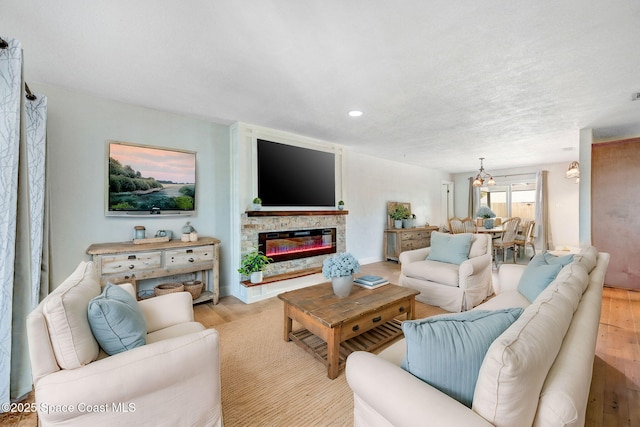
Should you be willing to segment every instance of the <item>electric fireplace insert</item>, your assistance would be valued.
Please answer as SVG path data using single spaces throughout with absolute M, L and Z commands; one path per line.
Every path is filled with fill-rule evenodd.
M 320 255 L 327 254 L 336 253 L 336 228 L 323 228 L 319 229 L 299 230 L 282 231 L 259 233 L 258 237 L 259 249 L 275 262 L 290 260 Z

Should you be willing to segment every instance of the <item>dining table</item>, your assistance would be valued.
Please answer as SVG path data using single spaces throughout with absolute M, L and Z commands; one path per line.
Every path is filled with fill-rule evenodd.
M 484 227 L 477 227 L 477 233 L 482 233 L 491 234 L 493 239 L 493 237 L 496 237 L 503 233 L 503 228 L 500 224 L 500 226 L 496 226 L 490 229 L 488 229 Z

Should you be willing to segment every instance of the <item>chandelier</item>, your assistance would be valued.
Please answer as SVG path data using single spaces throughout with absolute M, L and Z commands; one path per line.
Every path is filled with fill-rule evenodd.
M 488 178 L 488 180 L 487 185 L 491 186 L 496 184 L 492 176 L 485 171 L 483 165 L 483 163 L 484 157 L 479 158 L 481 163 L 481 165 L 479 171 L 474 180 L 472 186 L 477 187 L 484 185 L 486 179 Z

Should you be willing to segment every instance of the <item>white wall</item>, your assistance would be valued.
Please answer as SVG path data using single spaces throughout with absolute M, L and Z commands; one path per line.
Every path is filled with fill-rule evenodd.
M 515 168 L 490 171 L 492 175 L 497 176 L 534 173 L 543 169 L 548 171 L 550 224 L 553 246 L 579 246 L 580 241 L 579 234 L 579 185 L 572 179 L 566 179 L 565 174 L 569 162 L 563 162 L 519 168 Z M 456 216 L 466 217 L 468 213 L 468 177 L 476 175 L 477 171 L 466 172 L 454 176 L 455 182 L 454 208 Z
M 249 207 L 251 200 L 255 195 L 254 171 L 255 165 L 252 159 L 252 143 L 257 138 L 273 138 L 277 141 L 306 145 L 322 145 L 326 147 L 333 147 L 336 153 L 342 153 L 342 179 L 337 180 L 337 200 L 341 199 L 345 200 L 345 209 L 349 211 L 347 218 L 347 251 L 352 253 L 362 264 L 383 261 L 383 232 L 387 224 L 386 204 L 390 201 L 411 202 L 412 210 L 417 216 L 417 225 L 423 225 L 427 222 L 437 225 L 441 222 L 440 194 L 442 181 L 452 180 L 450 174 L 382 159 L 359 153 L 336 144 L 276 130 L 264 128 L 244 123 L 238 123 L 231 126 L 233 188 L 232 227 L 234 234 L 229 268 L 240 263 L 240 215 Z M 232 279 L 231 285 L 223 293 L 239 296 L 239 288 L 234 284 L 240 280 L 238 273 L 233 273 L 236 277 Z
M 572 246 L 576 247 L 580 246 L 579 229 L 579 184 L 575 182 L 575 179 L 567 179 L 565 175 L 568 167 L 568 162 L 546 165 L 541 169 L 549 171 L 548 177 L 549 185 L 549 205 L 551 235 L 552 241 L 554 246 Z
M 33 84 L 31 89 L 48 97 L 48 176 L 51 204 L 51 228 L 52 286 L 56 286 L 73 271 L 80 261 L 91 258 L 84 252 L 92 243 L 130 241 L 134 225 L 145 225 L 148 235 L 159 229 L 168 229 L 178 234 L 185 222 L 190 221 L 201 235 L 217 237 L 222 240 L 222 259 L 226 256 L 226 244 L 230 239 L 229 221 L 230 179 L 229 156 L 229 127 L 193 118 L 98 98 L 57 87 Z M 185 149 L 197 152 L 198 179 L 197 198 L 197 215 L 192 217 L 124 218 L 105 217 L 104 210 L 106 152 L 105 141 L 110 139 L 136 143 Z M 223 269 L 221 281 L 228 280 L 228 272 Z
M 160 229 L 168 229 L 178 233 L 188 219 L 201 235 L 212 236 L 221 240 L 221 294 L 229 295 L 234 287 L 240 253 L 233 248 L 239 245 L 239 213 L 244 212 L 253 196 L 251 174 L 246 171 L 252 166 L 244 143 L 241 152 L 232 153 L 230 127 L 198 119 L 95 97 L 58 87 L 33 83 L 31 89 L 48 96 L 48 177 L 51 194 L 51 275 L 54 288 L 70 274 L 81 260 L 89 260 L 86 250 L 92 243 L 128 241 L 134 225 L 144 225 L 149 235 Z M 104 211 L 106 140 L 114 140 L 192 150 L 198 152 L 198 214 L 192 217 L 124 218 L 105 217 Z M 347 219 L 347 249 L 365 263 L 380 261 L 383 256 L 382 239 L 386 221 L 386 202 L 391 201 L 411 202 L 418 224 L 440 224 L 440 187 L 442 181 L 451 179 L 449 174 L 381 159 L 344 149 L 343 169 L 345 178 L 337 197 L 343 198 L 350 213 Z M 273 131 L 295 141 L 313 141 L 306 137 Z M 246 143 L 250 138 L 243 134 Z
M 431 169 L 408 165 L 359 153 L 354 151 L 345 151 L 345 207 L 349 212 L 347 219 L 347 250 L 364 263 L 383 261 L 383 231 L 387 225 L 387 217 L 386 208 L 387 202 L 396 201 L 411 203 L 412 212 L 416 214 L 416 225 L 441 225 L 441 183 L 452 179 L 450 174 Z

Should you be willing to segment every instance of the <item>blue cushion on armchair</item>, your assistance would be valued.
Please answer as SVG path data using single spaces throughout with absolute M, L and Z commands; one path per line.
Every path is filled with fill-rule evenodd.
M 427 258 L 429 260 L 438 261 L 453 264 L 459 264 L 468 259 L 469 252 L 471 246 L 472 234 L 470 233 L 457 234 L 453 235 L 434 231 L 431 235 L 431 247 L 430 252 Z
M 135 298 L 125 290 L 116 285 L 108 283 L 101 294 L 90 300 L 88 307 L 88 318 L 91 330 L 99 345 L 107 354 L 112 355 L 146 344 L 146 322 Z

